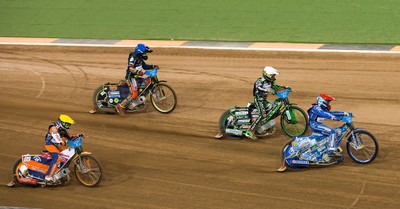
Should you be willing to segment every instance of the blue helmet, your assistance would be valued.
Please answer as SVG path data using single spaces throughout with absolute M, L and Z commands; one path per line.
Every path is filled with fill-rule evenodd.
M 149 47 L 144 44 L 139 43 L 141 44 L 139 44 L 135 47 L 134 52 L 135 56 L 142 56 L 146 61 L 147 57 L 147 53 L 150 53 L 154 51 L 149 48 Z

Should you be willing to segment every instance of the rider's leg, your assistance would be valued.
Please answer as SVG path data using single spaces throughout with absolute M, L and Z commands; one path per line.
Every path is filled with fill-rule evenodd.
M 54 179 L 53 178 L 53 177 L 56 167 L 61 160 L 59 156 L 59 150 L 56 146 L 52 145 L 45 145 L 45 149 L 49 152 L 52 158 L 52 159 L 49 164 L 49 168 L 47 172 L 46 173 L 45 180 L 49 181 Z
M 260 121 L 264 118 L 266 113 L 265 114 L 265 109 L 264 104 L 265 98 L 259 97 L 257 94 L 254 98 L 254 103 L 259 113 L 259 115 L 256 120 L 252 122 L 251 126 L 249 128 L 245 133 L 245 136 L 254 140 L 254 139 L 258 139 L 257 138 L 255 134 L 255 128 Z
M 126 106 L 132 99 L 136 99 L 136 98 L 138 94 L 138 85 L 135 78 L 130 79 L 132 80 L 128 80 L 126 81 L 128 85 L 130 92 L 130 94 L 119 104 L 116 107 L 117 112 L 118 112 L 121 117 L 124 117 L 124 110 Z
M 326 125 L 318 122 L 314 122 L 310 123 L 310 129 L 311 127 L 312 131 L 317 132 L 329 137 L 328 140 L 328 151 L 330 154 L 336 152 L 337 149 L 336 144 L 336 133 L 335 129 L 333 129 Z

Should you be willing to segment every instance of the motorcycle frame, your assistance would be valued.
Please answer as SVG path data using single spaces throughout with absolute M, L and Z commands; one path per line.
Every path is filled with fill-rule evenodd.
M 340 146 L 344 138 L 347 137 L 347 143 L 350 143 L 352 138 L 356 139 L 356 137 L 353 133 L 357 130 L 365 130 L 362 128 L 355 128 L 350 118 L 350 122 L 346 122 L 342 125 L 335 128 L 335 131 L 340 130 L 342 130 L 341 131 L 340 135 L 337 136 L 335 140 L 335 146 L 338 147 Z M 305 159 L 300 158 L 300 154 L 301 152 L 300 150 L 293 155 L 294 156 L 289 156 L 285 158 L 285 160 L 289 158 L 291 158 L 297 156 L 299 157 L 299 160 L 307 160 Z M 312 164 L 319 163 L 317 162 L 309 161 L 311 165 Z M 296 137 L 292 138 L 292 141 L 295 141 Z M 323 153 L 322 151 L 321 154 L 326 153 L 327 151 L 326 149 Z M 351 133 L 352 137 L 348 137 Z M 329 143 L 328 141 L 325 143 Z M 328 137 L 323 137 L 325 138 L 329 137 L 327 136 Z M 357 141 L 354 142 L 357 143 Z
M 162 82 L 168 82 L 165 80 L 158 80 L 158 76 L 156 75 L 152 77 L 150 77 L 150 84 L 148 85 L 140 92 L 139 93 L 137 97 L 138 99 L 141 96 L 146 96 L 150 93 L 151 95 L 151 92 L 155 85 Z M 111 83 L 103 84 L 103 91 L 106 86 L 119 86 L 126 81 L 122 80 L 120 82 L 116 83 Z M 111 104 L 112 105 L 115 107 L 117 105 Z M 121 99 L 120 101 L 122 101 Z
M 90 152 L 83 152 L 82 145 L 78 147 L 73 147 L 75 152 L 74 155 L 70 156 L 67 161 L 66 163 L 65 163 L 59 168 L 55 171 L 54 175 L 56 174 L 65 168 L 68 168 L 70 166 L 71 162 L 75 162 L 73 163 L 76 164 L 76 161 L 78 157 L 79 159 L 82 154 L 86 154 L 90 155 L 92 153 Z M 43 180 L 45 179 L 38 178 L 34 176 L 29 175 L 30 178 L 34 178 L 36 179 Z M 26 164 L 23 161 L 23 159 L 22 159 L 22 163 Z M 68 147 L 71 148 L 72 146 Z M 22 158 L 24 157 L 22 155 Z

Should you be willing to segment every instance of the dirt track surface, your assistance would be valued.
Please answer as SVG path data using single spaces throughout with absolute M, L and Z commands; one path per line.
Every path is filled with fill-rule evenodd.
M 92 93 L 98 86 L 109 81 L 117 81 L 123 78 L 129 49 L 97 48 L 0 46 L 0 138 L 0 206 L 47 208 L 225 208 L 233 209 L 256 208 L 400 208 L 400 91 L 400 71 L 399 67 L 400 55 L 268 52 L 179 49 L 155 49 L 147 63 L 160 65 L 159 78 L 167 81 L 175 90 L 178 96 L 178 107 L 173 113 L 165 115 L 157 112 L 151 105 L 143 112 L 128 115 L 124 118 L 111 114 L 87 114 L 92 106 Z M 251 99 L 252 86 L 266 64 L 281 69 L 277 84 L 292 86 L 294 92 L 290 96 L 290 100 L 306 110 L 319 93 L 328 93 L 338 98 L 333 104 L 334 109 L 353 112 L 356 117 L 354 121 L 356 126 L 369 129 L 380 142 L 380 153 L 373 163 L 366 165 L 355 164 L 346 154 L 344 163 L 324 168 L 315 168 L 302 172 L 275 172 L 280 165 L 280 152 L 283 144 L 289 140 L 279 127 L 274 136 L 254 142 L 247 140 L 216 140 L 212 138 L 217 132 L 217 123 L 221 113 L 232 105 L 246 105 Z M 11 168 L 20 155 L 42 151 L 47 128 L 62 112 L 70 115 L 77 123 L 71 128 L 73 133 L 82 132 L 91 137 L 84 141 L 84 149 L 91 152 L 102 163 L 106 177 L 98 188 L 89 188 L 79 185 L 75 177 L 69 185 L 61 187 L 33 188 L 8 188 L 4 186 L 11 179 Z

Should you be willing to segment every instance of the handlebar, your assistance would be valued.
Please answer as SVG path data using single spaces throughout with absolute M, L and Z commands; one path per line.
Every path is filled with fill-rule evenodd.
M 348 112 L 348 116 L 344 116 L 342 117 L 342 121 L 343 121 L 348 124 L 352 123 L 352 118 L 354 117 L 352 113 L 350 112 Z
M 144 74 L 150 77 L 153 77 L 157 75 L 157 71 L 160 69 L 156 67 L 154 69 L 145 71 Z

